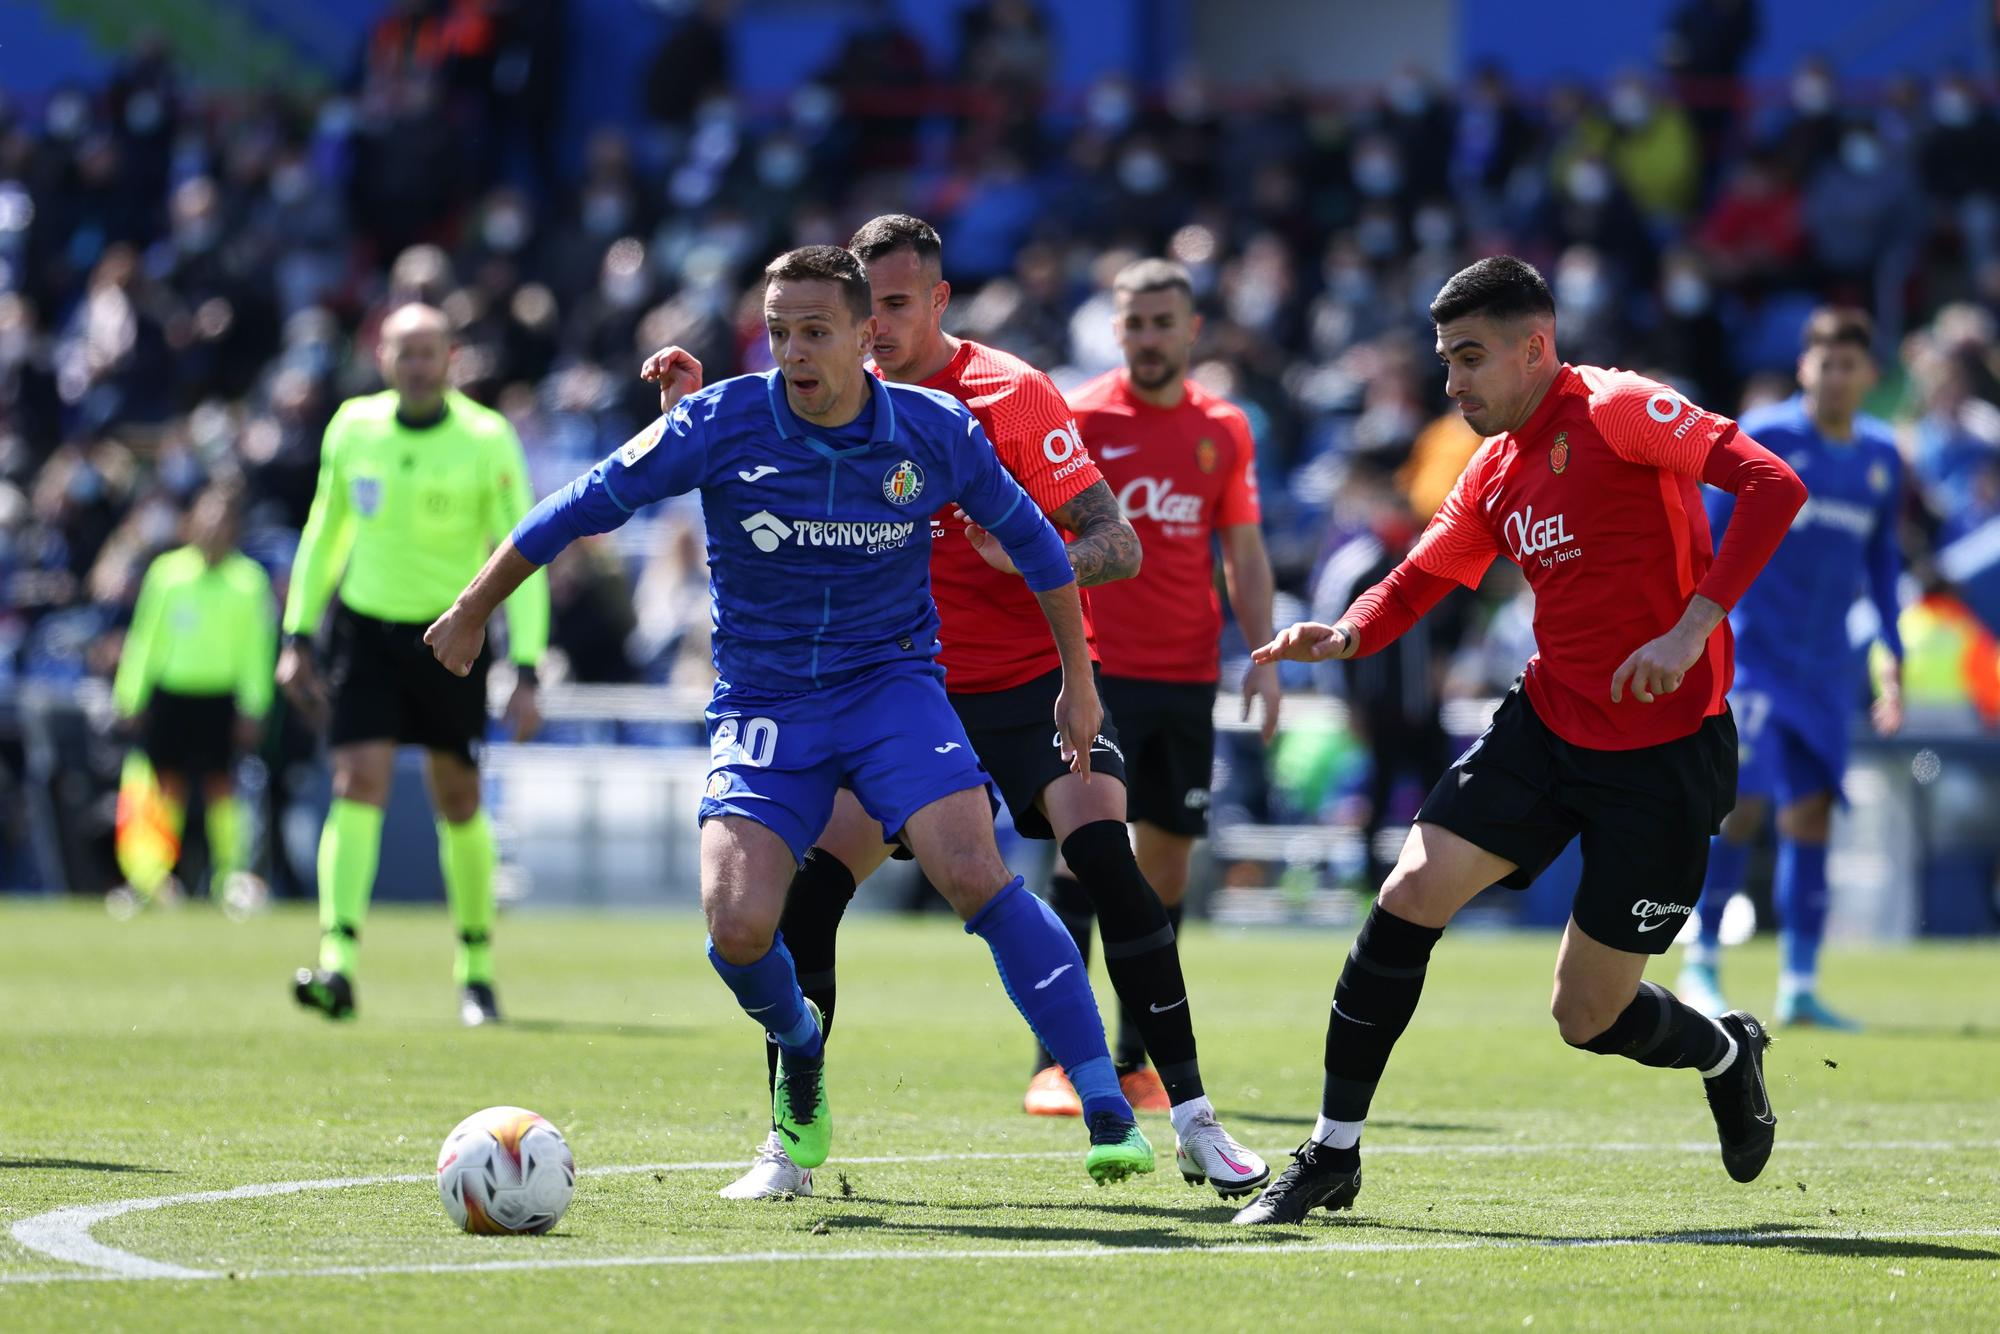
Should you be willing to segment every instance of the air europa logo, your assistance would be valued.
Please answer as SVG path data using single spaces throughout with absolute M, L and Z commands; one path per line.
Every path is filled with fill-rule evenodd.
M 1576 540 L 1566 529 L 1565 515 L 1559 514 L 1539 520 L 1535 519 L 1532 505 L 1508 515 L 1503 524 L 1505 536 L 1517 563 L 1525 563 L 1528 557 L 1553 550 Z

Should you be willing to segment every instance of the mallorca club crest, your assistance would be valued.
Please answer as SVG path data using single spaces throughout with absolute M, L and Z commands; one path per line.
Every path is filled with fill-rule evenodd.
M 912 460 L 904 459 L 888 472 L 883 479 L 882 488 L 884 498 L 896 506 L 907 506 L 919 497 L 924 487 L 924 478 L 921 468 Z
M 1569 449 L 1566 432 L 1559 432 L 1556 436 L 1549 454 L 1549 462 L 1552 472 L 1559 475 L 1565 471 L 1569 461 Z
M 1218 450 L 1212 438 L 1204 437 L 1197 442 L 1195 453 L 1197 465 L 1203 474 L 1211 474 L 1215 471 L 1218 460 Z

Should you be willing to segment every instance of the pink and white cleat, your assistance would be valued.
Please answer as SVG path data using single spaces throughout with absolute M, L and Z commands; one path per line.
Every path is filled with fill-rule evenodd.
M 1270 1168 L 1260 1156 L 1241 1145 L 1221 1126 L 1212 1113 L 1202 1112 L 1177 1139 L 1176 1160 L 1183 1177 L 1192 1187 L 1211 1182 L 1221 1198 L 1227 1199 L 1255 1193 L 1269 1180 Z

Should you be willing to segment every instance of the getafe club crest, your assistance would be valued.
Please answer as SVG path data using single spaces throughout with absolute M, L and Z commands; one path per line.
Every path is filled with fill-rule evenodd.
M 913 461 L 905 458 L 884 476 L 882 487 L 884 497 L 891 503 L 899 506 L 908 505 L 918 498 L 924 488 L 924 478 L 921 468 Z
M 1203 474 L 1212 474 L 1216 469 L 1218 458 L 1218 449 L 1212 439 L 1203 436 L 1196 445 L 1196 463 Z
M 1555 474 L 1562 474 L 1566 469 L 1569 459 L 1569 449 L 1566 432 L 1559 432 L 1556 436 L 1549 455 L 1550 467 Z
M 379 509 L 382 497 L 382 484 L 378 477 L 356 477 L 351 479 L 351 498 L 354 509 L 364 517 L 373 518 Z

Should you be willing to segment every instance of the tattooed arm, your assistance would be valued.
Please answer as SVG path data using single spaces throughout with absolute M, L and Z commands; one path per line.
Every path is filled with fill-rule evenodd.
M 1123 515 L 1107 482 L 1099 480 L 1048 516 L 1053 524 L 1077 535 L 1065 545 L 1079 587 L 1087 587 L 1133 577 L 1141 567 L 1142 547 L 1135 530 Z M 958 516 L 966 522 L 965 536 L 988 564 L 1005 573 L 1018 572 L 999 542 L 961 511 Z

